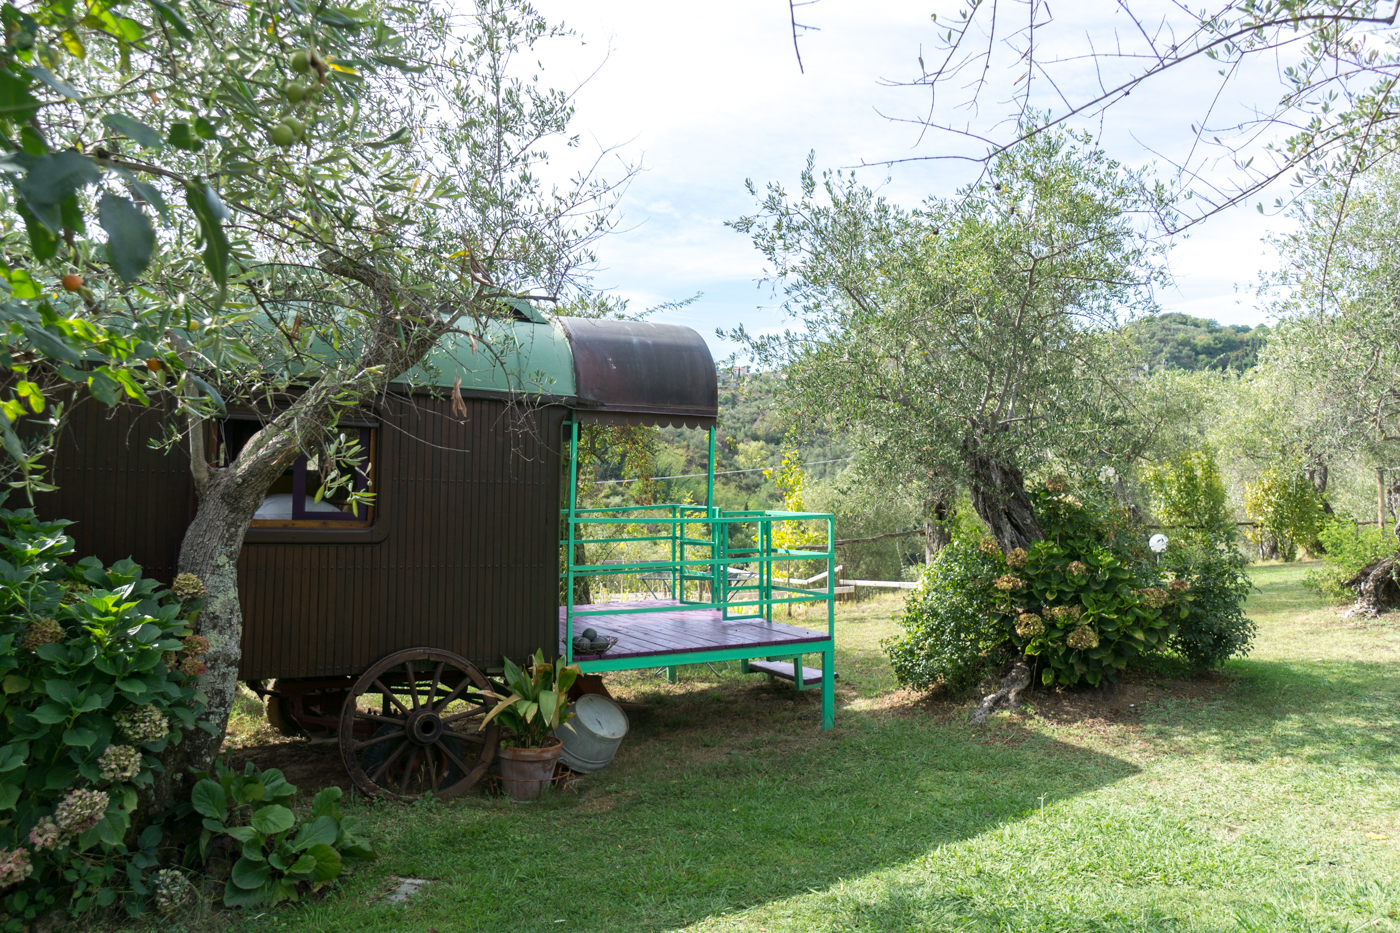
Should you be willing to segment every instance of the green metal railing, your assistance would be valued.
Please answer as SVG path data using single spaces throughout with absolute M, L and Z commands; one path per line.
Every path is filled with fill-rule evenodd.
M 565 557 L 561 582 L 565 615 L 564 652 L 572 664 L 575 621 L 594 615 L 635 615 L 675 611 L 675 605 L 611 605 L 606 609 L 579 609 L 574 602 L 578 581 L 630 577 L 646 581 L 653 596 L 659 585 L 666 598 L 687 608 L 717 609 L 724 619 L 761 619 L 773 624 L 775 607 L 797 604 L 826 603 L 828 639 L 834 639 L 834 518 L 830 514 L 771 511 L 723 511 L 713 506 L 713 428 L 709 440 L 711 454 L 706 505 L 673 504 L 580 509 L 577 500 L 577 464 L 578 424 L 570 429 L 570 491 L 568 507 L 563 513 L 565 533 L 560 543 Z M 785 527 L 810 529 L 820 525 L 822 543 L 786 548 L 773 544 Z M 800 569 L 808 578 L 826 570 L 824 590 L 812 590 L 790 582 Z M 596 560 L 599 548 L 626 556 L 603 563 Z M 579 561 L 579 544 L 594 551 L 594 559 Z

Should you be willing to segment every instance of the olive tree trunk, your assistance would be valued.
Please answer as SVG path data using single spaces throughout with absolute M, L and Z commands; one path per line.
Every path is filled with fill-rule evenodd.
M 1008 552 L 1018 547 L 1028 549 L 1044 536 L 1025 488 L 1023 476 L 1019 468 L 974 450 L 964 450 L 964 462 L 969 474 L 969 482 L 973 506 L 977 513 L 988 525 L 995 539 L 1004 551 Z
M 369 338 L 355 366 L 322 376 L 248 441 L 233 463 L 224 468 L 211 467 L 206 458 L 202 424 L 191 425 L 191 467 L 199 500 L 198 510 L 181 543 L 178 572 L 195 574 L 205 585 L 206 600 L 195 627 L 210 643 L 200 687 L 208 696 L 202 727 L 186 731 L 180 744 L 168 748 L 161 758 L 164 769 L 141 799 L 142 816 L 154 816 L 188 793 L 190 771 L 208 769 L 220 751 L 237 691 L 243 621 L 239 600 L 237 566 L 247 528 L 270 487 L 295 460 L 300 451 L 321 441 L 342 413 L 374 397 L 424 356 L 449 324 L 441 319 L 410 328 L 386 314 L 380 331 Z

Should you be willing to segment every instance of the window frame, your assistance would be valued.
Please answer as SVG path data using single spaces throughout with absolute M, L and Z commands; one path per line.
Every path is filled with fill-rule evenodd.
M 293 519 L 251 519 L 248 533 L 277 532 L 346 532 L 361 535 L 375 527 L 379 519 L 378 496 L 363 507 L 365 514 L 361 516 L 349 513 L 338 513 L 344 517 L 328 517 L 331 513 L 306 511 L 308 460 L 306 454 L 299 454 L 292 466 L 292 499 Z M 360 442 L 364 456 L 353 485 L 356 490 L 373 489 L 377 481 L 377 469 L 379 425 L 378 419 L 358 418 L 342 418 L 337 427 L 360 430 Z M 214 421 L 210 460 L 217 463 L 220 444 L 225 422 L 231 421 L 267 423 L 268 417 L 258 412 L 233 411 Z

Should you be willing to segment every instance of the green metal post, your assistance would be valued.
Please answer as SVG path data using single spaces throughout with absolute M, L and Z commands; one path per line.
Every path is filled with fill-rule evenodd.
M 794 667 L 794 688 L 799 691 L 805 689 L 805 679 L 804 675 L 805 671 L 802 660 L 802 655 L 797 655 L 792 660 Z
M 822 727 L 823 731 L 831 730 L 834 726 L 834 649 L 828 649 L 822 653 Z
M 714 481 L 715 473 L 714 468 L 716 431 L 714 426 L 709 427 L 708 446 L 707 489 L 707 510 L 714 510 Z
M 569 451 L 570 461 L 570 477 L 566 571 L 566 622 L 565 647 L 566 663 L 572 664 L 572 624 L 574 605 L 576 511 L 577 507 L 577 457 L 579 434 L 578 422 L 571 422 Z
M 675 666 L 669 666 L 665 669 L 667 670 L 667 681 L 673 684 L 678 683 L 678 668 Z

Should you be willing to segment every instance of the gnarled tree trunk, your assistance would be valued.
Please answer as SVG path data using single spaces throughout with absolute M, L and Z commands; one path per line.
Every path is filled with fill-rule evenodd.
M 1400 583 L 1397 579 L 1397 572 L 1400 568 L 1397 564 L 1397 556 L 1391 556 L 1372 562 L 1343 584 L 1357 592 L 1357 601 L 1344 613 L 1343 618 L 1371 618 L 1383 613 L 1400 607 Z
M 1016 466 L 1006 463 L 973 449 L 964 449 L 964 462 L 969 472 L 972 502 L 977 513 L 988 525 L 994 537 L 1003 550 L 1008 552 L 1017 547 L 1028 549 L 1044 537 L 1025 489 L 1023 475 Z
M 955 515 L 955 507 L 951 504 L 952 494 L 946 490 L 938 493 L 926 511 L 924 522 L 924 533 L 925 565 L 932 564 L 934 557 L 951 542 L 951 523 Z

